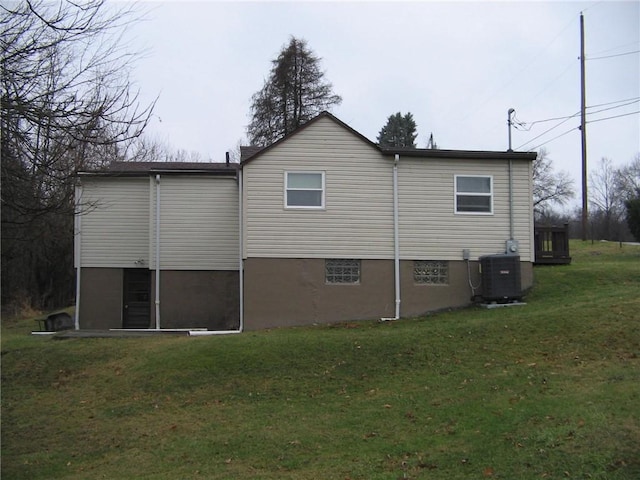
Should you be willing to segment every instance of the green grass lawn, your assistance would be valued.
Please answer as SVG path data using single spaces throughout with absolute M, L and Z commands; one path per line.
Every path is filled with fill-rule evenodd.
M 640 479 L 640 247 L 572 242 L 572 265 L 535 268 L 535 286 L 525 306 L 489 310 L 474 308 L 388 323 L 368 322 L 254 332 L 233 336 L 55 340 L 27 335 L 36 323 L 29 319 L 2 322 L 2 479 L 198 479 L 544 479 Z

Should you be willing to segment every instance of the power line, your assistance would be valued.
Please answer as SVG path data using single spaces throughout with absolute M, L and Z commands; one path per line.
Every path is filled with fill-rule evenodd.
M 470 116 L 473 113 L 481 108 L 500 92 L 515 81 L 523 73 L 531 67 L 549 48 L 569 27 L 573 25 L 576 19 L 575 16 L 553 37 L 553 39 L 549 42 L 540 50 L 516 73 L 510 76 L 512 77 L 500 86 L 489 93 L 476 107 L 468 109 L 465 115 L 459 120 L 463 120 Z M 550 83 L 552 83 L 560 77 L 558 77 Z M 560 76 L 564 75 L 565 71 Z
M 623 48 L 627 48 L 632 46 L 635 47 L 639 44 L 637 41 L 633 41 L 635 42 L 631 42 L 624 44 L 618 45 L 614 47 L 608 48 L 604 50 L 600 50 L 592 52 L 590 52 L 594 55 L 601 55 L 606 54 L 613 51 L 622 49 Z
M 530 151 L 535 150 L 559 138 L 564 136 L 573 131 L 579 129 L 579 127 L 574 127 L 570 129 L 557 136 L 550 139 L 529 149 Z
M 535 150 L 557 139 L 562 137 L 575 130 L 579 130 L 581 128 L 579 127 L 574 127 L 546 141 L 535 146 L 530 148 L 529 151 Z M 618 118 L 632 115 L 640 113 L 640 110 L 634 112 L 630 112 L 623 114 L 592 120 L 591 120 L 586 123 L 594 123 Z M 518 149 L 527 144 L 532 142 L 530 141 L 517 148 Z M 560 125 L 557 126 L 550 129 L 545 132 L 546 133 Z
M 640 100 L 640 97 L 633 97 L 631 98 L 625 99 L 599 104 L 587 106 L 586 108 L 592 108 L 610 105 L 629 101 L 636 101 Z
M 587 113 L 590 115 L 610 110 L 619 108 L 640 102 L 640 97 L 635 97 L 627 99 L 587 106 L 587 109 L 611 105 L 616 105 L 612 107 L 607 108 Z M 535 124 L 548 122 L 550 121 L 563 120 L 572 118 L 580 114 L 580 111 L 568 116 L 555 117 L 531 122 L 523 122 L 518 119 L 514 124 L 517 129 L 519 125 L 524 131 L 530 131 Z M 617 105 L 623 102 L 628 102 L 621 105 Z
M 588 57 L 584 58 L 588 61 L 593 60 L 598 60 L 611 58 L 629 55 L 633 54 L 640 53 L 640 49 L 635 51 L 627 52 L 623 53 L 604 56 L 594 57 L 590 58 Z
M 609 117 L 593 120 L 588 121 L 587 123 L 593 123 L 622 117 L 636 114 L 640 113 L 640 110 L 636 111 Z
M 561 78 L 569 71 L 575 66 L 575 60 L 572 60 L 563 71 L 550 81 L 544 87 L 531 97 L 526 100 L 524 104 L 530 104 L 541 95 L 551 87 Z
M 528 125 L 528 128 L 525 128 L 526 131 L 530 131 L 533 126 L 538 123 L 545 123 L 550 121 L 563 120 L 572 118 L 580 114 L 580 111 L 568 116 L 557 117 L 540 120 L 532 121 L 534 122 L 520 122 L 519 125 L 523 126 Z
M 636 103 L 638 103 L 640 100 L 636 100 L 621 105 L 605 108 L 596 111 L 590 112 L 587 114 L 591 115 L 605 111 L 611 110 L 624 107 Z
M 577 114 L 570 117 L 568 117 L 561 122 L 554 126 L 548 129 L 542 133 L 531 139 L 518 147 L 516 148 L 519 149 L 528 144 L 545 135 L 556 128 L 565 123 L 572 118 L 577 115 Z

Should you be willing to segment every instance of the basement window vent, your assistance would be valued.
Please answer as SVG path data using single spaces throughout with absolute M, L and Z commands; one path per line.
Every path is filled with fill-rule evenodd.
M 449 285 L 449 267 L 447 261 L 436 261 L 416 260 L 414 263 L 414 282 L 417 284 L 440 285 Z
M 360 260 L 346 259 L 327 259 L 325 262 L 325 280 L 327 284 L 359 284 L 360 280 Z

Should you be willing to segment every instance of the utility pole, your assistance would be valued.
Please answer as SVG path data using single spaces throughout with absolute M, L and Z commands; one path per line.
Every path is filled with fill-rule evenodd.
M 584 18 L 581 11 L 580 18 L 580 39 L 581 51 L 580 56 L 581 78 L 581 124 L 580 128 L 581 132 L 582 169 L 582 240 L 587 241 L 588 212 L 587 179 L 587 152 L 586 129 L 586 98 L 585 65 L 585 50 L 584 27 Z

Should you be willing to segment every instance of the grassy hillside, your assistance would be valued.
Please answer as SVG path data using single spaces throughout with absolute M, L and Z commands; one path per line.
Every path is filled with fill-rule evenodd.
M 364 322 L 308 328 L 285 329 L 218 337 L 55 340 L 27 335 L 34 320 L 2 321 L 2 479 L 85 479 L 89 478 L 202 479 L 461 479 L 476 478 L 527 479 L 640 479 L 640 247 L 572 242 L 573 265 L 535 268 L 536 284 L 525 306 L 490 310 L 477 308 L 388 323 Z

